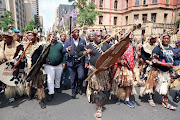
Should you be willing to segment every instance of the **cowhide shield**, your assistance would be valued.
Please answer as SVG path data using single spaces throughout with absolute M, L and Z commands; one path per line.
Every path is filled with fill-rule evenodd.
M 51 45 L 48 45 L 42 52 L 36 62 L 31 68 L 25 79 L 25 80 L 29 81 L 28 82 L 32 80 L 32 78 L 34 78 L 42 66 L 43 64 L 43 62 L 46 58 L 50 50 Z
M 176 74 L 177 78 L 173 79 L 174 78 L 171 78 L 171 82 L 173 83 L 170 84 L 170 88 L 175 88 L 180 85 L 180 76 L 179 78 L 180 74 L 180 66 L 174 66 L 173 68 Z
M 129 36 L 131 32 L 130 32 L 125 35 L 124 36 L 121 40 L 121 41 L 111 47 L 104 53 L 100 56 L 96 63 L 96 66 L 95 66 L 97 70 L 96 73 L 96 74 L 100 72 L 104 71 L 111 66 L 116 62 L 117 62 L 118 58 L 120 58 L 123 54 L 127 48 L 130 41 L 130 40 Z
M 15 70 L 13 69 L 15 60 L 14 59 L 9 61 L 8 61 L 0 65 L 0 81 L 1 81 L 5 84 L 11 86 L 18 86 L 22 84 L 22 78 L 19 74 L 18 72 L 17 75 L 14 76 L 13 73 L 14 75 Z

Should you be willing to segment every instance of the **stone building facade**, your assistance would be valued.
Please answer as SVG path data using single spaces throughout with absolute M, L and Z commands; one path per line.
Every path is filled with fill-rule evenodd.
M 94 2 L 97 6 L 96 10 L 102 13 L 102 16 L 98 16 L 93 27 L 90 28 L 90 30 L 95 30 L 102 29 L 106 28 L 108 32 L 113 34 L 114 33 L 120 29 L 124 31 L 129 27 L 133 25 L 134 23 L 139 22 L 143 23 L 142 28 L 141 30 L 138 30 L 134 32 L 135 36 L 139 39 L 140 39 L 142 35 L 147 36 L 151 35 L 152 34 L 161 34 L 166 30 L 174 29 L 175 27 L 174 23 L 180 18 L 178 18 L 178 14 L 180 11 L 180 0 L 90 0 L 87 2 Z
M 14 25 L 15 29 L 19 29 L 21 32 L 22 30 L 25 26 L 26 24 L 26 20 L 25 9 L 24 0 L 5 0 L 6 8 L 7 11 L 11 11 L 12 13 L 12 18 L 15 20 Z

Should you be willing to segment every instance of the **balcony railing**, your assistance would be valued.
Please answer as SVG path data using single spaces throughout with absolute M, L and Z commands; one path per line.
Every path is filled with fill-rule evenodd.
M 153 28 L 158 28 L 171 29 L 172 27 L 172 29 L 176 27 L 176 24 L 164 23 L 154 23 L 153 26 Z

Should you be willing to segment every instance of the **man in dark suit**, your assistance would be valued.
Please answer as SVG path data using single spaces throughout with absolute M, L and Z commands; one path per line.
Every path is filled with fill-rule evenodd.
M 72 94 L 72 98 L 75 99 L 76 95 L 76 88 L 78 92 L 81 96 L 82 94 L 82 84 L 84 77 L 84 67 L 88 67 L 86 66 L 85 65 L 85 61 L 88 65 L 88 59 L 85 57 L 84 57 L 79 60 L 77 59 L 80 57 L 77 52 L 80 47 L 85 46 L 86 46 L 86 41 L 83 39 L 79 37 L 79 29 L 76 28 L 72 30 L 72 37 L 71 37 L 65 41 L 64 47 L 63 50 L 64 53 L 68 52 L 67 63 L 68 68 L 70 75 L 71 84 Z M 77 81 L 76 79 L 77 77 Z

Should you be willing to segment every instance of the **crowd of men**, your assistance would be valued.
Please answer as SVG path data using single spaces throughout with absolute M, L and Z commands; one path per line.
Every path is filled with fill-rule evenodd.
M 39 103 L 42 109 L 46 108 L 46 100 L 51 103 L 56 90 L 56 92 L 61 93 L 63 85 L 66 89 L 69 86 L 68 81 L 70 77 L 70 85 L 72 92 L 72 99 L 75 99 L 77 94 L 83 95 L 83 82 L 86 83 L 86 94 L 89 102 L 95 102 L 97 105 L 96 117 L 101 118 L 102 116 L 103 106 L 107 97 L 104 93 L 105 90 L 116 95 L 117 99 L 116 105 L 120 105 L 123 101 L 128 107 L 135 108 L 134 104 L 129 99 L 131 93 L 136 93 L 135 86 L 137 83 L 140 87 L 140 96 L 149 95 L 148 103 L 152 106 L 155 106 L 154 99 L 154 91 L 156 91 L 163 96 L 162 99 L 162 106 L 171 110 L 175 110 L 177 108 L 168 103 L 168 91 L 174 81 L 179 80 L 179 73 L 174 70 L 174 66 L 179 67 L 180 65 L 180 41 L 177 41 L 174 50 L 170 45 L 170 34 L 164 34 L 159 37 L 155 35 L 151 35 L 148 39 L 143 39 L 140 41 L 135 41 L 132 34 L 130 42 L 122 56 L 120 56 L 116 63 L 115 63 L 106 70 L 98 73 L 94 73 L 95 69 L 95 65 L 98 58 L 114 45 L 120 41 L 119 37 L 111 38 L 111 34 L 102 35 L 102 31 L 93 31 L 88 34 L 86 40 L 80 37 L 78 28 L 74 28 L 71 33 L 71 37 L 67 39 L 66 33 L 62 33 L 58 39 L 54 32 L 48 33 L 46 43 L 41 45 L 36 31 L 28 31 L 23 37 L 21 34 L 17 33 L 12 34 L 8 32 L 1 33 L 2 39 L 0 43 L 0 67 L 6 66 L 8 61 L 13 61 L 11 68 L 13 71 L 13 79 L 7 81 L 11 82 L 15 79 L 19 79 L 20 83 L 14 83 L 17 85 L 12 85 L 1 80 L 1 88 L 6 88 L 4 93 L 7 99 L 11 102 L 18 98 L 17 96 L 27 95 L 30 100 L 36 97 L 41 101 Z M 34 72 L 32 68 L 38 64 L 40 56 L 43 56 L 40 67 L 33 77 L 29 80 L 26 79 L 30 72 Z M 45 96 L 44 85 L 48 87 L 48 92 Z M 100 43 L 106 39 L 112 38 L 102 44 Z M 47 54 L 43 54 L 47 49 L 49 47 Z M 4 71 L 1 76 L 7 76 Z

